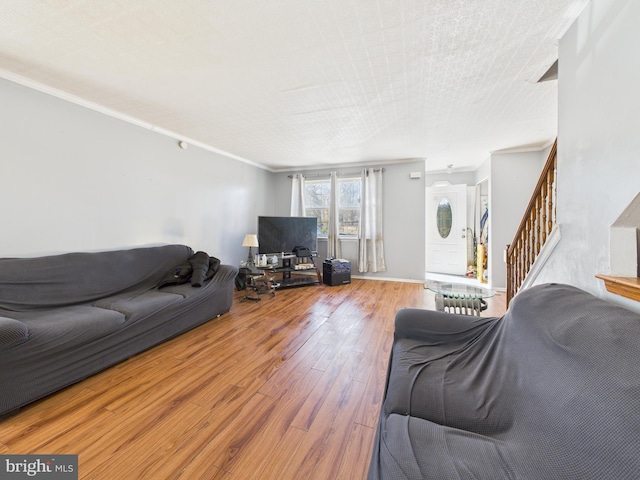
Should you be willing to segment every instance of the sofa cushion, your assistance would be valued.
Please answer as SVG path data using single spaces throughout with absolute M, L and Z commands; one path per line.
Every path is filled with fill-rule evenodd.
M 145 290 L 125 293 L 101 299 L 91 304 L 95 307 L 117 311 L 125 315 L 128 321 L 136 316 L 136 318 L 148 316 L 157 311 L 169 305 L 184 299 L 182 295 L 155 290 Z
M 29 332 L 26 324 L 17 320 L 5 317 L 0 317 L 0 350 L 4 349 L 23 342 L 28 339 Z
M 65 349 L 72 345 L 80 345 L 101 338 L 122 328 L 126 318 L 124 314 L 111 310 L 86 306 L 71 306 L 39 311 L 25 312 L 16 312 L 15 316 L 25 318 L 20 318 L 28 327 L 30 335 L 28 344 L 37 343 L 46 344 L 50 356 L 54 349 Z
M 424 479 L 451 480 L 470 479 L 511 480 L 517 477 L 510 468 L 509 462 L 505 462 L 505 457 L 509 457 L 509 445 L 497 439 L 442 425 L 419 418 L 393 414 L 381 419 L 381 428 L 386 434 L 378 452 L 380 463 L 385 466 L 384 475 L 373 478 L 396 479 Z

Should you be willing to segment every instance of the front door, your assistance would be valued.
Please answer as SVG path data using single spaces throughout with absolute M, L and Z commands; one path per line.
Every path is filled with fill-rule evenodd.
M 426 187 L 426 237 L 427 241 L 426 260 L 426 271 L 430 272 L 463 275 L 467 272 L 467 215 L 466 211 L 467 203 L 467 185 L 443 185 L 443 186 Z

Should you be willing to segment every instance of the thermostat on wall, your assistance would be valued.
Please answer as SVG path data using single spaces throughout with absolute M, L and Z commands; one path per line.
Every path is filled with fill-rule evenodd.
M 413 179 L 420 179 L 421 177 L 421 172 L 417 171 L 419 172 L 411 172 L 410 174 L 410 178 Z

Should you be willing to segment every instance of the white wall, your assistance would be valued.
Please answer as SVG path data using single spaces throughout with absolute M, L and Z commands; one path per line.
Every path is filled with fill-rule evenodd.
M 384 231 L 387 272 L 383 274 L 368 274 L 365 276 L 385 276 L 383 277 L 424 281 L 425 255 L 425 225 L 426 221 L 425 200 L 424 160 L 385 166 L 384 189 L 383 195 L 384 207 Z M 419 171 L 423 173 L 421 179 L 410 179 L 410 173 Z
M 559 42 L 559 109 L 557 218 L 561 228 L 562 238 L 535 283 L 554 282 L 569 283 L 640 312 L 640 304 L 606 292 L 601 281 L 593 277 L 598 273 L 609 273 L 609 227 L 640 190 L 640 92 L 640 63 L 635 49 L 640 41 L 638 22 L 640 15 L 640 2 L 633 0 L 602 0 L 590 2 L 572 27 Z
M 491 169 L 489 191 L 489 243 L 488 264 L 490 284 L 494 288 L 504 289 L 506 285 L 506 264 L 504 260 L 504 253 L 506 245 L 511 243 L 525 211 L 540 175 L 544 162 L 540 162 L 545 152 L 536 152 L 492 154 L 491 159 Z
M 475 171 L 469 171 L 467 172 L 452 172 L 451 174 L 439 172 L 437 173 L 427 173 L 425 177 L 425 186 L 430 187 L 437 182 L 448 182 L 453 185 L 457 185 L 464 184 L 470 186 L 475 185 Z
M 0 256 L 31 256 L 71 251 L 97 250 L 160 243 L 183 243 L 217 256 L 224 262 L 236 265 L 247 253 L 241 246 L 244 235 L 255 228 L 255 218 L 260 214 L 271 214 L 272 203 L 267 191 L 269 174 L 261 169 L 192 146 L 186 150 L 180 149 L 174 139 L 5 80 L 0 80 L 0 180 Z

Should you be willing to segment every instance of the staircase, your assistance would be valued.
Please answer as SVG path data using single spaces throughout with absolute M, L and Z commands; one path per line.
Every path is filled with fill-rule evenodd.
M 507 284 L 506 299 L 507 305 L 523 285 L 535 262 L 540 256 L 542 249 L 549 239 L 556 224 L 556 188 L 557 138 L 553 145 L 524 215 L 511 244 L 507 245 L 506 261 L 507 265 Z

